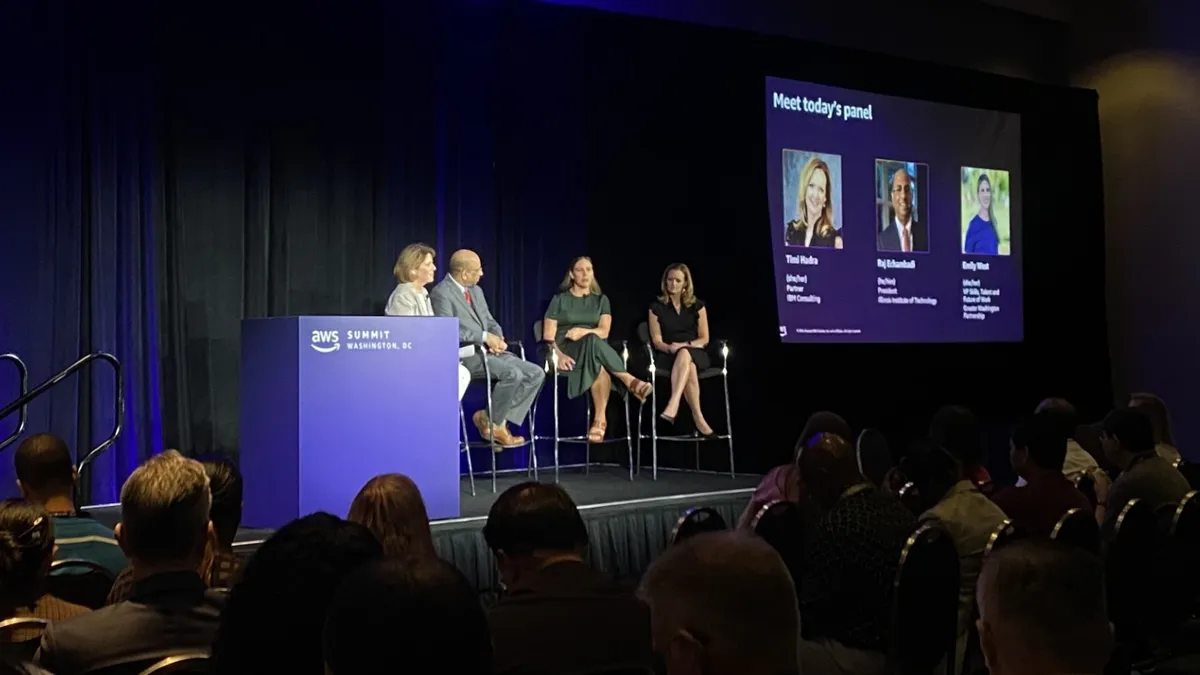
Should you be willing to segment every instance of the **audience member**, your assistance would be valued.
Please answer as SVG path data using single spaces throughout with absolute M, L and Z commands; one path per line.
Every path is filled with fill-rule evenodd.
M 1106 613 L 1103 565 L 1098 558 L 1076 547 L 1055 542 L 1031 540 L 1014 543 L 997 551 L 985 561 L 977 589 L 980 618 L 977 623 L 981 646 L 990 675 L 1027 675 L 1037 673 L 1067 673 L 1081 675 L 1098 675 L 1103 672 L 1113 649 L 1113 632 Z
M 347 516 L 349 521 L 361 524 L 371 531 L 381 543 L 385 556 L 393 559 L 414 558 L 431 558 L 436 556 L 426 508 L 420 491 L 410 478 L 400 473 L 379 475 L 369 480 L 359 492 L 352 503 Z
M 89 609 L 61 600 L 48 593 L 46 584 L 55 545 L 55 534 L 51 517 L 39 506 L 15 500 L 0 501 L 0 619 L 29 617 L 57 621 L 86 613 Z M 0 637 L 0 643 L 22 643 L 37 639 L 41 634 L 41 629 L 26 629 L 8 631 Z M 26 656 L 32 656 L 37 643 L 32 643 Z
M 1035 414 L 1042 413 L 1058 428 L 1058 432 L 1066 439 L 1066 451 L 1063 467 L 1063 473 L 1069 480 L 1084 475 L 1094 475 L 1099 473 L 1099 464 L 1091 455 L 1074 440 L 1074 434 L 1078 424 L 1078 417 L 1074 406 L 1067 400 L 1060 398 L 1048 398 L 1041 402 L 1035 410 Z
M 486 617 L 475 593 L 462 573 L 451 565 L 432 556 L 403 559 L 390 557 L 364 565 L 347 576 L 333 597 L 323 634 L 324 659 L 328 675 L 390 675 L 394 673 L 452 673 L 456 675 L 490 675 L 492 671 L 492 650 Z M 397 658 L 403 658 L 409 666 L 399 666 Z
M 1127 502 L 1136 498 L 1148 504 L 1151 509 L 1157 509 L 1164 504 L 1180 502 L 1190 490 L 1189 483 L 1181 473 L 1157 452 L 1151 419 L 1136 408 L 1125 408 L 1112 411 L 1105 418 L 1102 439 L 1106 454 L 1121 470 L 1110 491 L 1106 518 L 1101 522 L 1103 531 L 1109 531 Z
M 211 500 L 208 477 L 200 464 L 171 450 L 151 458 L 131 474 L 121 490 L 121 517 L 114 534 L 132 564 L 134 584 L 128 600 L 50 626 L 43 635 L 37 658 L 38 664 L 59 675 L 78 675 L 102 666 L 146 660 L 180 651 L 207 649 L 212 642 L 220 616 L 221 596 L 209 594 L 198 572 L 213 528 L 209 518 Z
M 115 540 L 112 530 L 76 509 L 73 495 L 77 479 L 77 474 L 69 448 L 63 440 L 51 434 L 42 433 L 29 436 L 18 447 L 13 459 L 20 492 L 27 501 L 41 505 L 53 518 L 57 546 L 56 559 L 83 559 L 97 563 L 117 574 L 126 568 L 128 561 Z
M 483 535 L 494 555 L 506 592 L 489 613 L 496 673 L 553 674 L 621 666 L 652 667 L 648 608 L 629 592 L 590 568 L 583 560 L 589 535 L 574 503 L 561 486 L 528 482 L 506 489 L 491 507 Z
M 229 589 L 239 574 L 244 562 L 233 550 L 233 544 L 241 520 L 243 504 L 243 480 L 239 471 L 230 461 L 222 459 L 210 459 L 200 461 L 209 478 L 212 501 L 210 515 L 215 537 L 215 550 L 208 552 L 200 570 L 202 576 L 210 588 Z M 133 584 L 133 570 L 127 567 L 115 580 L 106 604 L 113 604 L 127 599 Z
M 213 648 L 213 672 L 223 675 L 260 675 L 264 673 L 285 673 L 289 675 L 324 675 L 321 637 L 326 616 L 336 589 L 349 573 L 366 563 L 382 558 L 382 547 L 367 528 L 326 513 L 315 513 L 288 523 L 266 540 L 246 565 L 237 584 L 230 591 L 227 605 Z
M 819 411 L 809 417 L 796 443 L 791 462 L 771 469 L 760 482 L 750 502 L 739 519 L 738 528 L 747 528 L 757 513 L 766 505 L 776 501 L 788 501 L 803 505 L 805 501 L 796 458 L 805 442 L 821 433 L 836 434 L 851 443 L 855 440 L 852 430 L 843 418 L 833 412 Z
M 971 481 L 983 494 L 990 494 L 993 489 L 992 479 L 986 467 L 986 453 L 979 424 L 973 412 L 964 406 L 951 405 L 940 408 L 933 416 L 930 427 L 930 439 L 945 450 L 960 463 L 964 478 Z
M 1149 393 L 1133 393 L 1128 406 L 1145 414 L 1150 420 L 1152 427 L 1156 453 L 1170 463 L 1175 463 L 1181 460 L 1180 452 L 1175 447 L 1169 411 L 1164 401 L 1156 395 Z
M 1062 472 L 1066 454 L 1067 434 L 1060 420 L 1043 411 L 1034 414 L 1019 425 L 1012 435 L 1010 457 L 1013 468 L 1026 485 L 1009 487 L 999 491 L 994 497 L 995 502 L 1023 533 L 1035 537 L 1049 537 L 1061 517 L 1072 508 L 1079 508 L 1090 514 L 1094 509 L 1088 500 Z
M 792 580 L 781 558 L 766 542 L 742 531 L 701 534 L 668 549 L 652 563 L 641 582 L 641 595 L 649 603 L 654 647 L 665 665 L 665 675 L 797 675 L 801 672 L 797 657 L 798 649 L 799 619 Z
M 921 524 L 933 520 L 949 533 L 954 541 L 959 558 L 960 582 L 958 617 L 958 632 L 959 638 L 957 659 L 961 662 L 966 647 L 970 624 L 973 617 L 976 584 L 983 559 L 983 554 L 992 534 L 1006 519 L 1005 513 L 992 501 L 980 492 L 973 482 L 964 475 L 961 467 L 947 451 L 934 445 L 921 445 L 905 457 L 901 464 L 902 469 L 913 483 L 928 507 L 918 519 Z
M 804 575 L 800 585 L 800 610 L 803 617 L 803 638 L 800 654 L 801 667 L 807 674 L 849 671 L 861 675 L 885 672 L 889 638 L 891 594 L 904 544 L 917 526 L 914 517 L 898 500 L 875 489 L 860 473 L 852 444 L 840 436 L 826 432 L 808 440 L 798 456 L 799 472 L 807 494 L 821 514 L 807 552 Z

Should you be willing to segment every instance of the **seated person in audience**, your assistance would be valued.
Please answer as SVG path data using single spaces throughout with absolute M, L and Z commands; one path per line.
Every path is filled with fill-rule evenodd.
M 738 528 L 748 528 L 757 514 L 764 506 L 776 501 L 787 501 L 803 505 L 806 504 L 796 459 L 804 445 L 808 440 L 821 433 L 832 433 L 850 442 L 855 438 L 850 427 L 843 418 L 833 412 L 819 411 L 810 415 L 795 445 L 792 461 L 771 469 L 759 483 L 750 502 L 739 519 Z
M 233 585 L 244 563 L 232 548 L 237 531 L 240 525 L 243 503 L 243 481 L 239 471 L 232 463 L 224 459 L 213 459 L 200 461 L 209 479 L 212 504 L 210 511 L 210 520 L 213 524 L 214 538 L 199 571 L 210 588 L 227 589 Z M 132 568 L 126 568 L 115 580 L 106 602 L 112 604 L 126 600 L 133 587 L 134 577 Z
M 528 482 L 506 489 L 491 507 L 483 535 L 494 556 L 506 591 L 489 613 L 496 673 L 546 674 L 585 672 L 612 667 L 653 667 L 649 613 L 642 601 L 583 562 L 588 543 L 586 527 L 573 501 L 559 485 Z
M 1164 504 L 1180 502 L 1190 490 L 1189 483 L 1181 473 L 1156 451 L 1151 419 L 1134 407 L 1111 411 L 1105 418 L 1102 439 L 1106 454 L 1122 470 L 1110 489 L 1106 516 L 1101 522 L 1103 531 L 1109 532 L 1127 502 L 1136 498 L 1148 504 L 1151 509 L 1156 509 Z
M 986 453 L 979 424 L 974 413 L 964 406 L 948 405 L 939 409 L 932 418 L 930 426 L 930 439 L 945 450 L 960 463 L 964 478 L 971 481 L 983 494 L 990 495 L 994 489 L 991 477 L 986 467 Z
M 128 561 L 115 540 L 112 529 L 96 521 L 76 509 L 73 497 L 77 476 L 71 454 L 65 442 L 54 435 L 43 433 L 29 436 L 18 447 L 13 459 L 20 492 L 27 501 L 42 506 L 53 518 L 57 547 L 56 560 L 81 559 L 101 564 L 115 575 L 127 567 Z
M 1024 534 L 1034 537 L 1049 537 L 1061 517 L 1072 508 L 1078 508 L 1092 514 L 1093 508 L 1088 500 L 1062 472 L 1067 450 L 1067 435 L 1059 420 L 1044 411 L 1036 413 L 1018 426 L 1011 439 L 1010 460 L 1014 470 L 1026 483 L 1022 486 L 1014 486 L 999 490 L 993 500 Z
M 960 563 L 960 590 L 958 620 L 958 634 L 959 638 L 957 660 L 961 663 L 966 648 L 970 622 L 973 618 L 975 588 L 986 547 L 993 532 L 1007 520 L 1003 511 L 979 491 L 973 482 L 965 477 L 959 464 L 947 451 L 932 444 L 921 444 L 909 452 L 900 464 L 900 469 L 913 483 L 926 509 L 918 519 L 920 523 L 935 522 L 948 532 L 954 540 Z
M 1077 416 L 1074 406 L 1064 399 L 1058 398 L 1050 398 L 1045 400 L 1035 409 L 1035 413 L 1045 413 L 1060 429 L 1060 433 L 1067 439 L 1066 454 L 1064 461 L 1063 472 L 1070 480 L 1082 475 L 1094 475 L 1099 473 L 1099 464 L 1087 451 L 1074 440 L 1074 432 L 1078 425 Z M 1108 488 L 1106 483 L 1103 488 Z
M 801 668 L 806 674 L 849 672 L 862 675 L 886 672 L 891 618 L 891 594 L 903 547 L 917 525 L 914 516 L 896 499 L 879 491 L 861 475 L 853 445 L 838 435 L 823 433 L 805 442 L 798 459 L 800 476 L 809 498 L 822 514 L 806 550 L 805 570 L 799 587 L 803 634 L 800 653 Z
M 131 561 L 135 581 L 128 600 L 50 626 L 43 635 L 36 660 L 42 666 L 59 675 L 81 675 L 103 666 L 161 658 L 174 653 L 207 649 L 212 642 L 220 617 L 222 597 L 210 593 L 198 572 L 213 530 L 209 517 L 211 502 L 208 477 L 200 463 L 169 450 L 146 461 L 129 476 L 121 491 L 121 519 L 115 529 L 116 538 Z
M 46 584 L 55 545 L 54 523 L 48 513 L 39 506 L 15 500 L 0 501 L 0 620 L 14 618 L 35 618 L 56 621 L 69 618 L 89 612 L 87 608 L 64 601 L 48 593 Z M 43 633 L 40 628 L 22 628 L 0 633 L 0 642 L 19 643 L 35 640 Z M 37 643 L 33 643 L 25 657 L 32 656 Z
M 394 675 L 398 673 L 440 673 L 459 675 L 492 675 L 492 650 L 486 617 L 476 594 L 463 574 L 451 564 L 433 557 L 418 559 L 390 558 L 369 563 L 349 574 L 334 594 L 323 630 L 324 663 L 327 675 Z M 409 665 L 398 664 L 400 658 Z
M 284 675 L 325 675 L 321 637 L 327 613 L 336 588 L 355 569 L 383 557 L 382 547 L 369 530 L 361 525 L 319 512 L 291 521 L 269 537 L 248 561 L 237 584 L 232 588 L 212 650 L 212 672 L 224 675 L 260 675 L 268 673 Z
M 746 532 L 702 533 L 664 551 L 651 565 L 641 582 L 640 593 L 650 607 L 654 647 L 665 666 L 665 675 L 799 675 L 798 650 L 799 621 L 794 585 L 786 567 L 774 549 L 760 539 Z
M 359 492 L 352 503 L 346 520 L 364 525 L 380 541 L 385 557 L 398 560 L 413 558 L 424 559 L 436 557 L 426 506 L 419 490 L 413 481 L 405 475 L 395 473 L 379 475 L 369 480 Z
M 1073 546 L 1045 540 L 1027 540 L 1013 543 L 994 552 L 984 563 L 977 589 L 977 598 L 980 614 L 977 624 L 981 647 L 990 675 L 1072 674 L 1099 675 L 1104 672 L 1113 650 L 1113 631 L 1107 615 L 1103 564 L 1099 558 Z
M 1168 409 L 1164 401 L 1156 395 L 1149 393 L 1133 393 L 1128 406 L 1144 414 L 1150 419 L 1154 436 L 1155 450 L 1158 455 L 1170 463 L 1181 461 L 1181 456 L 1174 443 L 1171 421 Z

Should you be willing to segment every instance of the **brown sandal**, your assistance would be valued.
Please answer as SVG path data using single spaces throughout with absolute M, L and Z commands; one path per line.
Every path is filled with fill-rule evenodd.
M 642 381 L 637 381 L 637 384 L 631 388 L 630 392 L 639 402 L 644 403 L 653 391 L 653 387 L 651 383 Z
M 587 434 L 587 439 L 589 443 L 601 443 L 604 439 L 607 425 L 605 421 L 593 421 L 593 422 Z

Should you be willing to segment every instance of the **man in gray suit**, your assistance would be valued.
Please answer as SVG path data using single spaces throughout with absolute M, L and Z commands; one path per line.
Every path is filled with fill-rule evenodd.
M 523 421 L 540 389 L 545 376 L 543 369 L 508 352 L 501 328 L 489 310 L 484 294 L 477 284 L 483 274 L 481 260 L 476 253 L 466 249 L 457 251 L 451 256 L 448 275 L 431 290 L 430 298 L 435 315 L 456 317 L 459 321 L 460 344 L 481 345 L 489 353 L 488 366 L 491 376 L 498 380 L 492 395 L 493 420 L 488 419 L 486 410 L 477 411 L 471 418 L 485 440 L 493 439 L 505 446 L 518 445 L 524 442 L 524 438 L 511 433 L 507 427 L 508 421 L 518 425 Z M 483 359 L 478 353 L 464 359 L 463 363 L 474 377 L 482 377 L 484 373 Z

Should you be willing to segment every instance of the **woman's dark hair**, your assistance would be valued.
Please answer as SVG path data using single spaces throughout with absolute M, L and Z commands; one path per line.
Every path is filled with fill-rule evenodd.
M 563 488 L 557 485 L 534 482 L 526 482 L 512 487 L 503 492 L 492 505 L 483 532 L 488 547 L 495 552 L 501 552 L 510 557 L 527 556 L 539 551 L 565 552 L 582 550 L 588 546 L 588 536 L 586 528 L 575 504 Z
M 797 440 L 794 450 L 793 457 L 798 458 L 803 446 L 819 434 L 826 433 L 837 435 L 849 443 L 854 443 L 854 435 L 848 423 L 840 416 L 835 413 L 827 411 L 819 411 L 810 415 Z
M 242 517 L 243 501 L 243 479 L 237 468 L 228 460 L 221 458 L 201 459 L 203 467 L 209 478 L 212 503 L 210 510 L 210 517 L 220 545 L 227 549 L 231 548 Z
M 399 473 L 379 475 L 369 480 L 356 496 L 348 512 L 347 519 L 366 526 L 381 543 L 385 556 L 392 559 L 436 557 L 426 506 L 418 488 L 410 478 Z
M 921 500 L 921 510 L 924 511 L 938 503 L 960 478 L 961 472 L 959 463 L 950 453 L 933 441 L 921 441 L 914 444 L 898 464 L 898 470 L 907 480 L 913 483 Z
M 43 508 L 20 500 L 10 499 L 0 502 L 0 606 L 7 610 L 31 606 L 45 593 L 45 582 L 54 547 L 53 520 Z
M 948 452 L 962 464 L 965 469 L 972 469 L 983 464 L 985 459 L 980 427 L 974 414 L 965 406 L 949 405 L 941 408 L 934 414 L 930 426 L 930 439 Z

